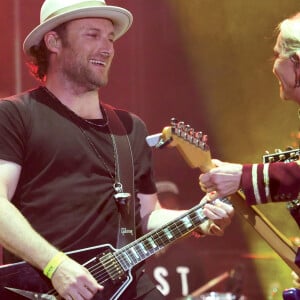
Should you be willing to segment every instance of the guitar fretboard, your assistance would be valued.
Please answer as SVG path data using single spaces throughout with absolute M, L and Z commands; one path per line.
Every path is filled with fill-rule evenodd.
M 130 270 L 134 266 L 156 253 L 166 246 L 179 238 L 184 236 L 191 232 L 208 218 L 203 214 L 203 204 L 198 204 L 189 210 L 181 216 L 171 221 L 162 227 L 156 230 L 152 231 L 133 242 L 118 250 L 114 253 L 115 257 L 121 265 L 125 271 Z

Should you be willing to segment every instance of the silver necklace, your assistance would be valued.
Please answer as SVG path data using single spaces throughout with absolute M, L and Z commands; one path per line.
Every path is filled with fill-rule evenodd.
M 84 121 L 90 125 L 102 128 L 106 126 L 108 126 L 108 120 L 107 118 L 103 119 L 105 120 L 105 123 L 103 124 L 98 124 L 89 120 L 90 119 L 83 119 Z
M 119 158 L 115 138 L 111 131 L 109 127 L 109 121 L 106 114 L 102 112 L 105 117 L 105 124 L 98 124 L 82 118 L 77 115 L 65 105 L 61 103 L 53 93 L 45 87 L 43 88 L 51 98 L 59 102 L 65 108 L 69 115 L 73 120 L 77 118 L 86 123 L 90 126 L 94 126 L 99 128 L 103 128 L 107 126 L 112 143 L 113 147 L 113 151 L 115 170 L 115 177 L 106 163 L 104 158 L 97 149 L 95 145 L 91 139 L 87 134 L 84 128 L 77 122 L 76 123 L 85 139 L 91 148 L 98 158 L 102 163 L 108 174 L 112 180 L 113 183 L 112 186 L 115 192 L 114 197 L 116 200 L 126 198 L 131 195 L 123 192 L 123 186 L 120 181 L 119 164 Z
M 112 186 L 116 194 L 114 195 L 115 199 L 122 198 L 123 198 L 125 193 L 123 193 L 123 186 L 121 182 L 120 183 L 119 164 L 119 159 L 115 138 L 113 134 L 112 134 L 110 129 L 108 128 L 113 147 L 113 151 L 115 170 L 115 175 L 114 177 L 104 158 L 98 150 L 93 142 L 84 129 L 79 125 L 79 130 L 80 128 L 81 132 L 87 141 L 89 145 L 94 152 L 98 158 L 103 164 L 107 172 L 112 180 L 113 184 Z M 91 125 L 95 125 L 93 122 Z

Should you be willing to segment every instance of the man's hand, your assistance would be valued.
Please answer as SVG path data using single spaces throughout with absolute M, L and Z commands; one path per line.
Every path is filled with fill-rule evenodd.
M 215 159 L 212 160 L 216 167 L 212 169 L 208 172 L 200 175 L 199 179 L 199 183 L 202 190 L 207 193 L 216 192 L 218 197 L 222 198 L 235 193 L 239 189 L 240 185 L 241 178 L 242 172 L 242 164 L 225 163 Z
M 203 211 L 205 215 L 210 219 L 199 226 L 203 234 L 221 236 L 223 235 L 226 228 L 231 222 L 231 220 L 234 215 L 234 209 L 232 205 L 224 202 L 216 198 L 216 193 L 210 193 L 203 198 L 200 203 L 205 203 Z
M 59 266 L 55 272 L 51 280 L 53 286 L 62 298 L 68 300 L 88 300 L 92 299 L 97 292 L 103 290 L 103 287 L 97 283 L 96 279 L 89 273 L 87 269 L 73 260 L 67 257 Z

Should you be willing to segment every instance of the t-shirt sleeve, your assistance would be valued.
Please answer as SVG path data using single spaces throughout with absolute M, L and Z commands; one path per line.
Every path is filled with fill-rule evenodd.
M 1 100 L 0 103 L 0 159 L 5 160 L 12 161 L 21 165 L 22 165 L 24 156 L 23 154 L 25 149 L 26 133 L 24 121 L 22 110 L 20 105 L 16 101 L 10 100 Z

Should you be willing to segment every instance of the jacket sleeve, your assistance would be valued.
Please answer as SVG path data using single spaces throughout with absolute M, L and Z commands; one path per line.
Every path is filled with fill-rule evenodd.
M 300 161 L 287 163 L 280 162 L 261 164 L 247 164 L 243 166 L 243 169 L 241 181 L 241 187 L 246 196 L 246 200 L 249 205 L 271 202 L 289 201 L 295 199 L 300 198 Z

